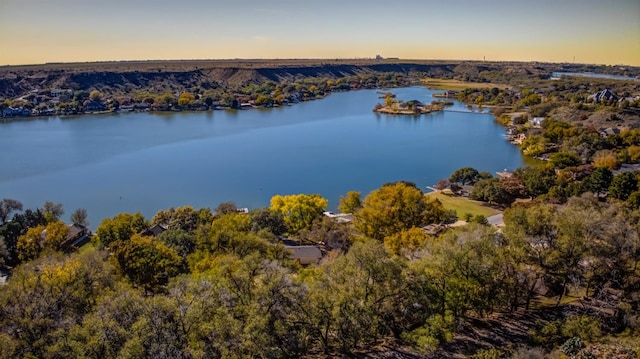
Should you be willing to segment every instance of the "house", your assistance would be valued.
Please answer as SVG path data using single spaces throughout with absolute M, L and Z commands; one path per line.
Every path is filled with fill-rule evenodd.
M 540 128 L 545 118 L 543 117 L 535 117 L 530 120 L 529 121 L 529 122 L 533 127 Z
M 619 97 L 614 94 L 608 89 L 602 89 L 604 90 L 599 91 L 587 97 L 588 101 L 591 101 L 595 103 L 608 102 L 611 100 L 613 101 L 617 101 Z
M 9 106 L 9 107 L 2 109 L 1 113 L 2 117 L 13 117 L 28 116 L 32 115 L 30 110 L 23 107 L 13 107 Z
M 161 224 L 154 224 L 154 225 L 146 229 L 140 233 L 141 236 L 145 236 L 156 237 L 166 231 L 169 228 L 165 225 Z
M 63 248 L 67 251 L 72 251 L 77 249 L 81 247 L 89 242 L 91 238 L 91 231 L 86 227 L 82 225 L 78 224 L 72 224 L 68 226 L 68 231 L 67 235 L 64 240 L 61 244 L 61 248 Z
M 290 252 L 292 258 L 298 261 L 301 265 L 318 264 L 322 257 L 322 253 L 319 247 L 314 245 L 305 245 L 301 246 L 285 246 L 285 249 Z
M 353 214 L 345 213 L 339 213 L 337 214 L 333 212 L 327 211 L 326 211 L 322 213 L 325 216 L 333 219 L 338 223 L 348 223 L 352 222 L 353 218 Z
M 100 102 L 95 101 L 91 101 L 86 104 L 83 106 L 84 111 L 104 111 L 108 109 L 108 107 L 104 104 Z
M 611 135 L 619 135 L 621 131 L 617 128 L 606 128 L 601 130 L 600 129 L 599 133 L 602 138 L 605 138 Z

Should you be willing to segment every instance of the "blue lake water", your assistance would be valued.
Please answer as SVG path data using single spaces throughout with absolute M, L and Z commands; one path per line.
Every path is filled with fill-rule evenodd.
M 95 229 L 102 219 L 123 212 L 141 212 L 149 219 L 158 209 L 186 205 L 215 208 L 220 202 L 233 201 L 240 207 L 256 208 L 268 206 L 270 198 L 277 194 L 318 193 L 329 199 L 329 209 L 336 209 L 340 196 L 351 190 L 361 191 L 364 195 L 388 182 L 403 180 L 415 182 L 423 190 L 462 166 L 472 166 L 481 171 L 493 172 L 523 166 L 523 158 L 518 149 L 505 141 L 503 128 L 495 124 L 490 114 L 448 111 L 413 117 L 382 115 L 372 112 L 373 105 L 381 101 L 375 89 L 332 94 L 324 99 L 279 108 L 260 110 L 165 113 L 129 113 L 20 120 L 0 124 L 0 169 L 0 198 L 8 197 L 22 201 L 27 208 L 38 208 L 47 200 L 64 203 L 65 219 L 77 208 L 87 208 L 91 228 Z M 431 102 L 434 91 L 421 87 L 391 89 L 401 99 Z M 469 111 L 465 105 L 457 102 L 447 110 Z

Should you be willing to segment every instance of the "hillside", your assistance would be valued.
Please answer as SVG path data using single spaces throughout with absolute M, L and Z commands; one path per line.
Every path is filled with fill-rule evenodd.
M 398 60 L 317 60 L 215 60 L 104 62 L 82 63 L 53 63 L 38 65 L 0 66 L 0 100 L 20 98 L 31 91 L 51 89 L 90 90 L 96 89 L 106 94 L 120 94 L 140 90 L 156 93 L 167 91 L 184 91 L 200 88 L 204 90 L 216 88 L 238 88 L 251 83 L 261 83 L 268 80 L 278 82 L 312 78 L 322 78 L 333 79 L 375 73 L 418 73 L 424 76 L 439 78 L 457 78 L 467 80 L 477 78 L 481 73 L 485 78 L 494 73 L 502 72 L 502 81 L 517 78 L 548 78 L 552 71 L 591 71 L 636 76 L 640 73 L 639 69 L 586 65 L 457 61 Z

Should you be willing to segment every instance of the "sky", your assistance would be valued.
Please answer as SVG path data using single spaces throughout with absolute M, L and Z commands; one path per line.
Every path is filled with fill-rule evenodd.
M 269 58 L 370 58 L 376 55 L 406 59 L 430 59 L 563 62 L 640 65 L 640 0 L 373 0 L 44 0 L 0 0 L 0 65 L 123 60 Z

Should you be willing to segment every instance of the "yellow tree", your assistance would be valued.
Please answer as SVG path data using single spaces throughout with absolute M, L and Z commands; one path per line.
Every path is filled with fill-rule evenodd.
M 31 228 L 23 235 L 18 238 L 17 247 L 19 259 L 23 261 L 32 259 L 37 257 L 46 247 L 55 250 L 62 250 L 61 245 L 67 236 L 68 230 L 67 226 L 62 221 L 55 221 L 43 226 L 39 226 Z
M 270 203 L 271 209 L 282 214 L 288 229 L 290 233 L 296 233 L 304 229 L 309 229 L 314 219 L 318 218 L 327 207 L 328 200 L 317 194 L 299 194 L 295 195 L 277 195 L 272 197 Z
M 386 237 L 411 228 L 442 221 L 445 216 L 445 211 L 441 203 L 437 200 L 430 201 L 413 183 L 397 182 L 384 185 L 380 188 L 371 192 L 364 200 L 361 209 L 354 214 L 354 224 L 356 229 L 364 235 L 381 241 Z
M 395 255 L 407 255 L 412 257 L 415 252 L 422 248 L 431 237 L 422 229 L 418 227 L 413 227 L 410 229 L 402 231 L 384 238 L 384 244 L 388 252 L 389 252 Z

